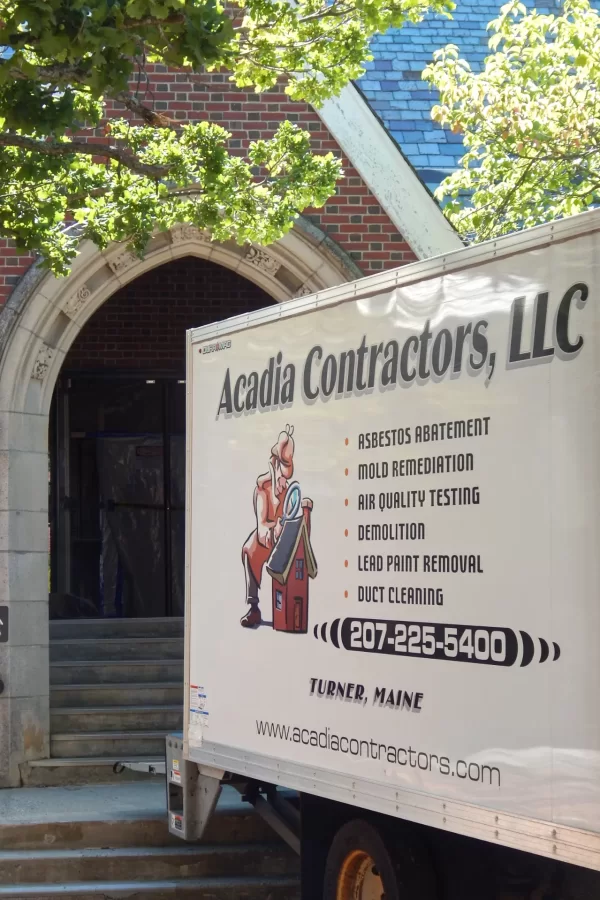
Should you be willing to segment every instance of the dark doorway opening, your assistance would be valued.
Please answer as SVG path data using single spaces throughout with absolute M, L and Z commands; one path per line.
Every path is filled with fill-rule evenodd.
M 186 256 L 147 273 L 119 290 L 100 307 L 80 333 L 69 352 L 53 400 L 50 429 L 50 618 L 147 618 L 183 615 L 184 554 L 185 330 L 270 305 L 273 298 L 245 278 L 207 260 Z
M 51 418 L 51 573 L 50 618 L 75 617 L 150 617 L 183 615 L 185 466 L 185 384 L 182 379 L 111 374 L 98 376 L 74 373 L 62 377 L 56 389 Z

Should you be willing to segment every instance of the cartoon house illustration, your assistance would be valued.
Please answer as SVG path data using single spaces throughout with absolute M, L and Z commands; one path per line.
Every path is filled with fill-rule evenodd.
M 267 563 L 267 570 L 272 579 L 273 629 L 280 631 L 306 633 L 308 626 L 309 579 L 317 576 L 317 566 L 310 540 L 310 518 L 313 502 L 307 499 L 302 501 L 301 513 L 296 517 L 285 521 L 282 532 Z

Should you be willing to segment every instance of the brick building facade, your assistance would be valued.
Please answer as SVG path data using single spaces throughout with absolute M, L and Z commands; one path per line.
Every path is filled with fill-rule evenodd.
M 241 152 L 255 138 L 268 137 L 285 118 L 310 131 L 315 152 L 333 151 L 343 159 L 344 175 L 333 198 L 320 210 L 306 210 L 292 231 L 270 248 L 211 243 L 207 236 L 184 224 L 153 239 L 142 262 L 118 245 L 101 252 L 85 243 L 67 278 L 56 278 L 40 269 L 30 255 L 18 254 L 6 239 L 0 243 L 0 604 L 9 607 L 11 628 L 8 643 L 0 643 L 0 786 L 20 783 L 25 764 L 49 758 L 51 746 L 48 620 L 48 525 L 51 533 L 50 616 L 173 615 L 181 611 L 180 552 L 154 545 L 136 546 L 137 569 L 115 575 L 118 590 L 107 583 L 108 559 L 120 557 L 120 534 L 106 521 L 106 496 L 116 497 L 117 482 L 108 484 L 99 463 L 99 441 L 123 447 L 130 438 L 163 448 L 172 443 L 175 458 L 185 428 L 182 399 L 185 329 L 377 273 L 459 245 L 457 239 L 401 153 L 353 85 L 318 113 L 305 104 L 293 103 L 280 88 L 261 96 L 233 88 L 222 73 L 196 78 L 155 65 L 146 88 L 159 109 L 178 122 L 210 118 L 231 132 L 231 149 Z M 160 517 L 168 499 L 160 493 L 141 501 Z M 175 470 L 172 491 L 182 491 Z M 100 131 L 87 139 L 102 140 Z
M 337 194 L 320 210 L 307 210 L 305 214 L 343 248 L 357 264 L 364 274 L 401 265 L 416 258 L 405 238 L 394 225 L 313 109 L 308 104 L 292 102 L 281 88 L 262 95 L 242 91 L 229 83 L 225 74 L 207 73 L 192 80 L 188 74 L 169 70 L 164 66 L 151 64 L 148 68 L 147 99 L 153 97 L 156 108 L 179 123 L 209 120 L 221 125 L 231 133 L 230 149 L 243 152 L 251 140 L 268 138 L 274 133 L 281 121 L 292 121 L 311 133 L 313 152 L 334 152 L 342 157 L 345 175 L 339 185 Z M 4 302 L 32 261 L 30 254 L 17 254 L 9 241 L 3 238 L 0 242 L 0 302 Z M 107 109 L 120 116 L 130 114 L 112 103 Z M 102 129 L 95 133 L 85 133 L 89 140 L 103 140 Z

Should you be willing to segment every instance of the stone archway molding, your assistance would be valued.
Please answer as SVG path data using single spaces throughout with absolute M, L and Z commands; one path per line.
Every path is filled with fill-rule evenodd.
M 359 267 L 331 239 L 305 219 L 300 219 L 296 226 L 280 240 L 267 248 L 253 244 L 240 246 L 234 242 L 218 243 L 210 241 L 210 234 L 191 225 L 180 225 L 167 232 L 157 234 L 150 242 L 142 260 L 121 245 L 114 245 L 101 252 L 90 242 L 84 242 L 68 277 L 58 278 L 34 264 L 17 287 L 0 313 L 0 410 L 22 410 L 30 413 L 47 414 L 57 377 L 67 352 L 81 329 L 98 308 L 117 290 L 157 266 L 190 255 L 207 259 L 239 274 L 258 285 L 279 302 L 295 297 L 306 295 L 361 277 Z
M 90 242 L 84 242 L 68 276 L 59 279 L 34 262 L 0 312 L 0 606 L 8 609 L 8 641 L 0 644 L 0 787 L 19 785 L 23 763 L 49 757 L 48 530 L 48 418 L 53 391 L 65 357 L 82 327 L 109 297 L 126 284 L 154 268 L 187 255 L 197 256 L 227 267 L 263 288 L 277 302 L 305 295 L 361 277 L 360 269 L 331 239 L 305 219 L 301 219 L 288 234 L 270 247 L 211 242 L 209 234 L 185 223 L 153 237 L 142 260 L 118 244 L 101 252 Z

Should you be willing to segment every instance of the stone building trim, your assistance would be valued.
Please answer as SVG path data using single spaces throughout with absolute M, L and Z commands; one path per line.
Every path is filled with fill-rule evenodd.
M 335 97 L 328 100 L 316 111 L 320 118 L 395 226 L 404 236 L 419 259 L 445 254 L 463 247 L 462 241 L 390 134 L 372 111 L 364 97 L 353 84 L 349 84 Z
M 8 642 L 0 644 L 0 678 L 5 685 L 0 697 L 0 787 L 20 784 L 20 765 L 49 757 L 48 528 L 48 420 L 53 391 L 65 357 L 77 335 L 96 310 L 121 287 L 158 266 L 185 256 L 196 256 L 213 261 L 256 283 L 278 302 L 353 280 L 361 274 L 352 260 L 312 224 L 302 221 L 283 238 L 269 248 L 212 242 L 209 235 L 187 224 L 154 236 L 142 260 L 119 245 L 101 252 L 90 242 L 83 243 L 68 277 L 58 278 L 34 262 L 0 311 L 0 605 L 9 605 L 10 628 Z

